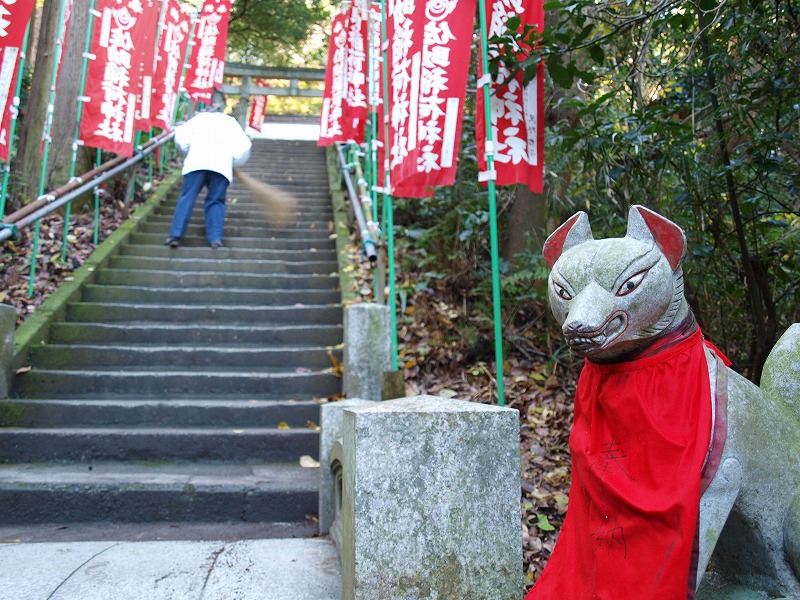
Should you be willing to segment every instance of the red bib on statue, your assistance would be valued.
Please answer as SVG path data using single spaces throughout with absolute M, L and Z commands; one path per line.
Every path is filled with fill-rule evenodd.
M 551 559 L 525 600 L 676 600 L 694 597 L 695 579 L 692 557 L 699 513 L 701 473 L 709 448 L 712 423 L 711 394 L 702 333 L 698 330 L 675 345 L 644 358 L 613 364 L 585 363 L 576 391 L 574 423 L 570 438 L 572 481 L 566 518 Z

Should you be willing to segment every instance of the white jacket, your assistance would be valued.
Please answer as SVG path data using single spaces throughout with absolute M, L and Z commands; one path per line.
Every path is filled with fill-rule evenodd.
M 232 182 L 232 167 L 241 165 L 249 158 L 251 142 L 237 121 L 232 117 L 220 112 L 204 112 L 196 115 L 186 122 L 176 128 L 174 140 L 177 146 L 186 153 L 182 170 L 183 174 L 199 170 L 211 170 L 223 175 Z

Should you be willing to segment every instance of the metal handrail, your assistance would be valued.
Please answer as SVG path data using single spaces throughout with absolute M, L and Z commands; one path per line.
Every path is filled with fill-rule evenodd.
M 357 165 L 348 163 L 345 159 L 342 148 L 342 144 L 336 142 L 336 148 L 340 169 L 347 188 L 349 197 L 357 223 L 359 235 L 362 243 L 362 250 L 372 265 L 375 266 L 378 260 L 378 254 L 377 249 L 378 241 L 373 237 L 378 235 L 377 232 L 372 230 L 365 219 L 361 204 L 361 200 L 366 194 L 359 195 L 353 182 L 351 171 L 356 169 Z M 371 222 L 374 229 L 374 223 Z
M 121 172 L 132 167 L 153 151 L 174 137 L 174 129 L 161 134 L 141 145 L 137 146 L 135 155 L 129 158 L 119 157 L 112 159 L 48 193 L 41 196 L 35 201 L 8 216 L 0 222 L 0 226 L 5 225 L 10 226 L 0 229 L 0 242 L 14 236 L 15 231 L 34 223 L 74 199 Z

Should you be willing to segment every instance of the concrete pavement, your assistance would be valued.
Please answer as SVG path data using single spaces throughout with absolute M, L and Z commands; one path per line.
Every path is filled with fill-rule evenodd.
M 335 548 L 329 540 L 321 538 L 297 538 L 224 541 L 127 541 L 27 542 L 4 540 L 0 544 L 0 600 L 339 600 L 341 596 L 341 571 Z

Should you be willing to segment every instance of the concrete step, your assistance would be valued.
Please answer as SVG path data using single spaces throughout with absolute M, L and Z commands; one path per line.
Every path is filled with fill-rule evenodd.
M 335 249 L 335 238 L 328 237 L 324 239 L 316 238 L 288 238 L 284 239 L 272 236 L 244 237 L 232 237 L 225 240 L 225 247 L 214 252 L 223 252 L 231 250 L 304 250 L 310 252 L 317 250 Z M 145 245 L 162 246 L 167 236 L 166 232 L 139 232 L 131 234 L 130 243 L 136 245 Z M 177 250 L 182 252 L 185 248 L 200 249 L 204 252 L 213 252 L 208 247 L 208 243 L 204 235 L 196 234 L 188 234 L 181 239 L 181 246 Z
M 314 261 L 336 261 L 336 252 L 332 244 L 330 248 L 318 249 L 309 249 L 305 248 L 293 249 L 265 249 L 224 247 L 216 251 L 215 260 L 235 260 L 240 262 L 268 260 L 293 262 Z M 176 253 L 175 249 L 164 246 L 162 240 L 157 244 L 148 245 L 134 244 L 127 244 L 120 248 L 117 256 L 128 256 L 162 258 L 171 258 L 210 259 L 207 245 L 195 247 L 183 245 L 180 248 L 180 254 Z
M 254 259 L 246 261 L 230 259 L 222 252 L 219 256 L 190 258 L 174 252 L 171 256 L 161 257 L 115 256 L 110 258 L 109 267 L 118 269 L 163 270 L 215 272 L 213 271 L 229 272 L 233 270 L 239 273 L 278 274 L 312 275 L 322 273 L 327 275 L 338 270 L 338 264 L 334 261 L 313 260 L 313 255 L 307 260 L 276 260 Z
M 280 227 L 274 227 L 268 224 L 253 223 L 249 225 L 232 225 L 225 223 L 223 239 L 241 237 L 301 239 L 310 240 L 327 240 L 331 234 L 327 223 L 315 223 L 311 225 L 300 223 L 287 223 Z M 144 233 L 159 233 L 165 236 L 169 233 L 169 222 L 148 222 L 141 224 L 139 230 Z M 187 227 L 185 235 L 205 237 L 205 227 L 203 223 L 195 220 Z
M 341 298 L 340 292 L 336 290 L 266 290 L 235 288 L 221 288 L 217 289 L 203 288 L 178 288 L 88 284 L 83 290 L 82 299 L 87 302 L 122 302 L 188 304 L 210 305 L 215 304 L 272 306 L 277 305 L 292 305 L 300 303 L 308 303 L 318 305 L 338 304 Z
M 98 273 L 97 279 L 100 284 L 123 285 L 144 285 L 158 287 L 189 288 L 203 287 L 218 288 L 283 289 L 302 289 L 333 290 L 337 289 L 339 282 L 337 273 L 304 275 L 241 273 L 202 271 L 189 272 L 185 271 L 159 270 L 144 271 L 132 269 L 118 269 L 106 268 Z
M 248 205 L 239 207 L 235 209 L 229 208 L 226 215 L 225 224 L 240 225 L 254 222 L 268 224 L 270 215 L 255 204 L 251 209 Z M 309 204 L 302 210 L 294 210 L 288 220 L 294 222 L 299 222 L 307 224 L 332 220 L 333 216 L 328 202 L 318 204 Z M 149 216 L 148 221 L 172 223 L 174 204 L 163 204 Z M 204 208 L 198 204 L 193 208 L 192 219 L 204 219 Z
M 297 461 L 302 455 L 317 456 L 319 443 L 318 432 L 307 428 L 288 429 L 258 428 L 71 428 L 5 428 L 0 433 L 0 463 L 75 462 L 91 463 L 100 461 L 217 462 L 231 463 L 248 461 L 269 462 Z
M 216 427 L 227 428 L 276 428 L 283 423 L 295 429 L 319 424 L 319 402 L 314 400 L 206 399 L 177 399 L 173 398 L 112 400 L 106 399 L 50 399 L 27 400 L 11 399 L 4 401 L 0 410 L 0 427 L 87 428 L 129 427 L 142 428 L 203 428 L 212 424 Z
M 315 324 L 333 325 L 342 322 L 342 308 L 336 305 L 324 306 L 303 305 L 289 306 L 253 306 L 209 305 L 204 306 L 190 305 L 121 303 L 96 303 L 82 302 L 69 304 L 67 308 L 67 320 L 74 322 L 92 322 L 149 321 L 155 323 L 235 323 L 248 322 L 266 324 L 289 324 L 294 323 L 306 325 Z
M 168 370 L 162 366 L 154 371 L 119 370 L 94 368 L 85 370 L 71 369 L 60 370 L 36 368 L 16 376 L 14 387 L 14 396 L 24 398 L 40 398 L 44 397 L 63 398 L 75 397 L 81 394 L 104 394 L 110 399 L 120 395 L 138 394 L 156 397 L 173 394 L 250 395 L 263 398 L 308 398 L 333 396 L 341 392 L 341 380 L 330 372 L 306 370 L 299 371 L 260 371 L 223 369 L 211 370 L 198 369 L 184 370 Z
M 300 346 L 316 345 L 333 346 L 342 343 L 343 330 L 341 325 L 315 326 L 292 325 L 288 326 L 277 326 L 255 325 L 246 323 L 234 325 L 119 323 L 102 324 L 57 322 L 50 325 L 50 343 L 64 344 L 81 343 L 126 343 L 166 345 L 245 345 L 282 346 L 294 344 Z
M 274 464 L 252 463 L 204 465 L 152 463 L 98 461 L 87 455 L 82 463 L 41 465 L 8 463 L 0 466 L 0 524 L 61 523 L 111 521 L 120 522 L 195 521 L 282 522 L 301 521 L 316 512 L 318 469 L 300 467 L 297 458 L 289 462 Z M 158 439 L 150 438 L 150 443 L 160 443 Z
M 331 367 L 334 359 L 341 362 L 341 349 L 322 346 L 245 347 L 241 346 L 221 347 L 161 345 L 47 344 L 31 348 L 29 361 L 41 368 L 54 369 L 119 368 L 164 367 L 173 369 L 238 367 L 259 370 L 265 368 L 282 368 L 286 370 L 307 369 L 321 370 Z

